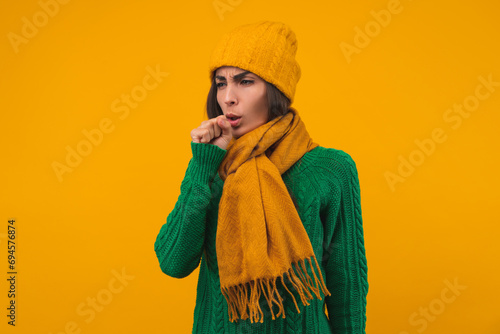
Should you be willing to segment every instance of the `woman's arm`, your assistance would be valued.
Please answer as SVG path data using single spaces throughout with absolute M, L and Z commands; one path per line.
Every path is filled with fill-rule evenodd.
M 367 278 L 367 262 L 365 254 L 364 238 L 359 181 L 355 163 L 347 153 L 340 150 L 336 153 L 340 156 L 336 159 L 336 191 L 331 191 L 337 198 L 331 200 L 332 205 L 328 207 L 326 223 L 333 234 L 330 241 L 326 246 L 324 257 L 326 264 L 327 288 L 331 292 L 331 296 L 326 297 L 327 308 L 331 326 L 334 333 L 342 334 L 346 333 L 359 334 L 365 334 L 366 316 L 366 298 L 369 286 Z
M 193 156 L 189 163 L 183 180 L 181 184 L 180 194 L 174 208 L 167 217 L 167 221 L 161 228 L 154 244 L 154 248 L 162 271 L 169 276 L 177 278 L 183 278 L 189 275 L 199 264 L 203 249 L 205 234 L 207 208 L 211 199 L 210 183 L 213 179 L 227 151 L 222 149 L 215 145 L 191 142 L 191 147 Z

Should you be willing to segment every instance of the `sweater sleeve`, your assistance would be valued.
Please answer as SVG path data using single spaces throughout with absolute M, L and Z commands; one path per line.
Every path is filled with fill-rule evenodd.
M 366 314 L 366 298 L 369 286 L 367 278 L 367 262 L 365 254 L 364 238 L 359 181 L 355 163 L 347 153 L 340 151 L 340 158 L 335 160 L 336 181 L 335 190 L 330 192 L 330 202 L 327 211 L 326 223 L 330 228 L 331 239 L 326 241 L 327 245 L 324 256 L 326 260 L 326 275 L 327 287 L 331 294 L 325 298 L 330 324 L 333 332 L 337 334 L 365 334 Z
M 180 188 L 180 194 L 176 203 L 159 232 L 154 243 L 154 249 L 163 273 L 174 278 L 185 278 L 198 267 L 202 254 L 205 236 L 206 218 L 207 209 L 212 196 L 210 186 L 227 151 L 211 144 L 191 142 L 192 155 Z

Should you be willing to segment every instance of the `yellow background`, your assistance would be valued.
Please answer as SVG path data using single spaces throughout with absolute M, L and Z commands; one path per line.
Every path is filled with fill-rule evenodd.
M 222 34 L 239 25 L 263 19 L 287 22 L 296 33 L 299 43 L 297 58 L 302 70 L 294 104 L 302 117 L 312 138 L 323 146 L 341 149 L 353 156 L 359 172 L 370 290 L 367 299 L 367 334 L 500 333 L 498 272 L 499 195 L 500 180 L 498 172 L 500 86 L 481 87 L 480 77 L 500 83 L 499 3 L 495 1 L 368 1 L 344 2 L 235 0 L 203 1 L 71 1 L 58 5 L 57 11 L 44 22 L 43 5 L 51 0 L 2 2 L 0 13 L 0 42 L 1 164 L 0 203 L 1 333 L 191 333 L 199 268 L 182 281 L 162 274 L 153 247 L 157 233 L 175 204 L 190 155 L 190 131 L 205 119 L 204 107 L 208 90 L 208 56 Z M 17 327 L 7 326 L 7 220 L 15 218 L 17 226 Z M 97 130 L 106 119 L 112 127 L 78 165 L 59 179 L 53 167 L 54 162 L 66 164 L 67 147 L 85 149 L 85 131 Z M 139 94 L 149 67 L 167 73 L 127 115 L 111 105 L 124 94 Z M 451 107 L 478 100 L 480 105 L 459 123 L 445 121 Z M 391 187 L 386 173 L 398 173 L 400 158 L 416 160 L 414 171 Z M 386 26 L 378 24 L 373 13 L 393 9 Z M 415 142 L 434 140 L 435 149 L 425 156 Z M 357 47 L 357 51 L 346 57 L 340 46 Z M 124 271 L 128 278 L 120 284 L 113 273 Z M 23 37 L 23 31 L 32 37 L 13 44 L 13 36 Z M 36 21 L 39 26 L 36 33 L 23 26 Z M 369 42 L 355 36 L 369 29 Z M 432 139 L 434 130 L 441 131 L 441 142 Z M 98 302 L 92 318 L 89 300 Z M 218 12 L 213 4 L 226 5 L 224 12 Z M 462 287 L 454 292 L 447 285 L 456 283 Z M 473 100 L 479 90 L 483 99 Z

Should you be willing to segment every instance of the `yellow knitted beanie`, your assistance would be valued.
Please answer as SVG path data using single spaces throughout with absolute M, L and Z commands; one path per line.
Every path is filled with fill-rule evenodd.
M 252 72 L 268 82 L 273 84 L 293 102 L 297 83 L 301 76 L 301 68 L 295 59 L 298 43 L 294 32 L 285 23 L 260 20 L 258 23 L 242 25 L 225 34 L 218 43 L 209 60 L 209 74 L 210 78 L 213 71 L 222 66 L 234 66 Z

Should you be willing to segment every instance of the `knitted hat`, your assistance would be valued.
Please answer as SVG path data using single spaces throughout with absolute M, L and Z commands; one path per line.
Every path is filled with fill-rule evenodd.
M 254 73 L 263 79 L 273 84 L 293 102 L 296 86 L 301 76 L 301 68 L 295 59 L 298 43 L 294 32 L 285 23 L 260 20 L 258 23 L 242 25 L 225 34 L 218 43 L 211 56 L 209 63 L 209 72 L 210 78 L 213 71 L 222 66 L 234 66 Z

